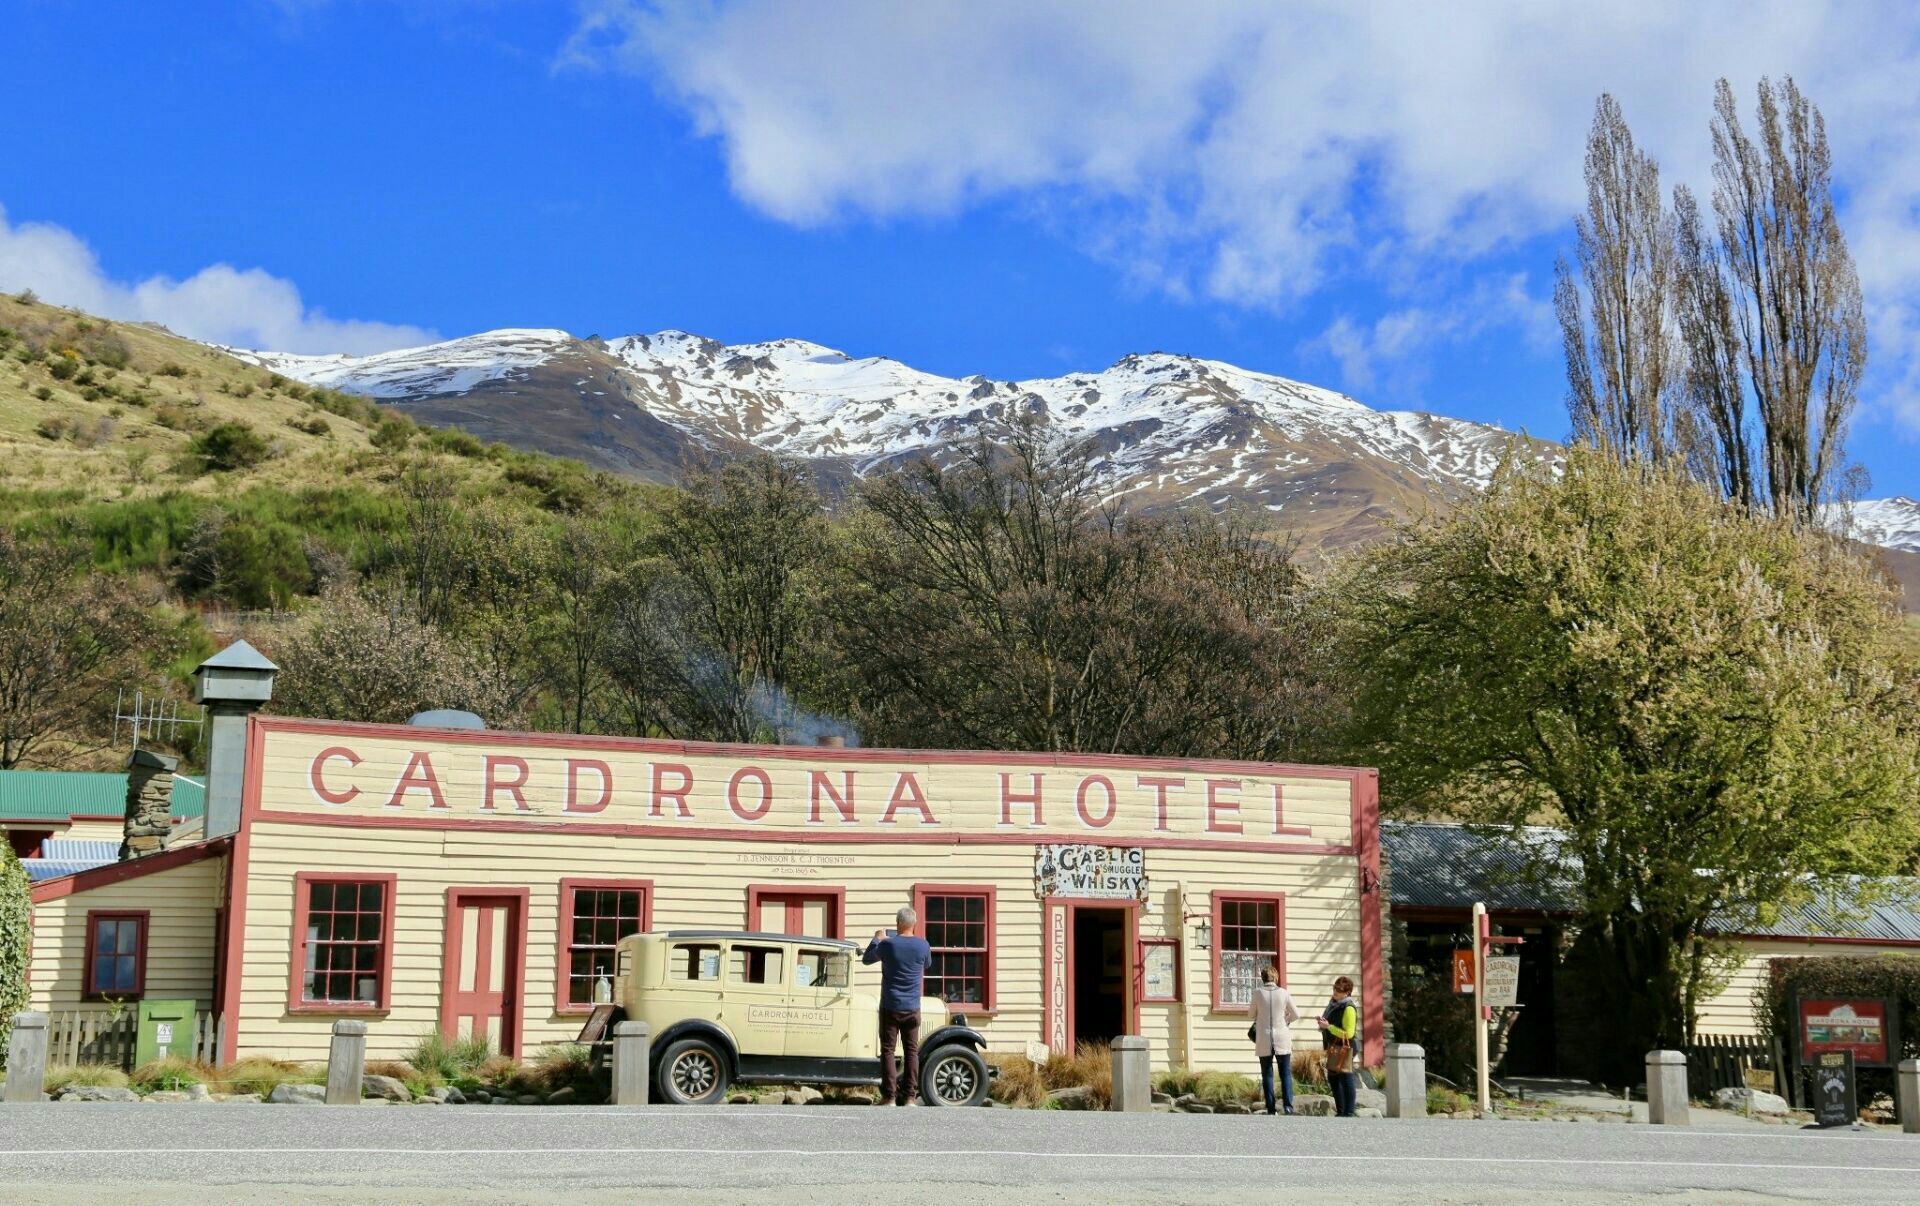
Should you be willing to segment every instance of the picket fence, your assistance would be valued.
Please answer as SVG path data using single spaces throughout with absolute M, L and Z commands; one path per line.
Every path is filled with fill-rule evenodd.
M 1720 1089 L 1755 1087 L 1753 1073 L 1762 1072 L 1762 1081 L 1772 1079 L 1773 1055 L 1770 1045 L 1758 1037 L 1730 1035 L 1700 1035 L 1687 1050 L 1690 1093 L 1703 1098 Z
M 108 1010 L 79 1010 L 55 1012 L 49 1015 L 48 1060 L 49 1065 L 103 1064 L 132 1072 L 136 1049 L 136 1011 L 129 1009 L 118 1013 Z M 197 1016 L 188 1044 L 173 1043 L 169 1054 L 207 1063 L 217 1063 L 221 1033 L 220 1019 L 204 1014 Z

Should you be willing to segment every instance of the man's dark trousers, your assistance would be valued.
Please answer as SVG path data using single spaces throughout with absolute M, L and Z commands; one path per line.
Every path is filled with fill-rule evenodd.
M 881 1102 L 904 1106 L 916 1096 L 919 1086 L 919 1035 L 921 1018 L 919 1011 L 899 1011 L 882 1009 L 879 1014 L 879 1038 L 881 1050 Z M 896 1037 L 901 1041 L 905 1066 L 903 1078 L 897 1074 L 894 1050 Z

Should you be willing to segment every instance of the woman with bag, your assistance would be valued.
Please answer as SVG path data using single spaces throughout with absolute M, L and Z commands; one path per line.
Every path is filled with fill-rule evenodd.
M 1275 1066 L 1277 1062 L 1281 1082 L 1283 1110 L 1288 1116 L 1294 1113 L 1291 1067 L 1291 1024 L 1301 1016 L 1290 993 L 1277 983 L 1277 970 L 1270 966 L 1261 969 L 1262 984 L 1253 993 L 1247 1005 L 1254 1021 L 1248 1034 L 1255 1044 L 1260 1066 L 1266 1114 L 1276 1115 Z
M 1334 983 L 1334 996 L 1318 1022 L 1326 1040 L 1326 1066 L 1330 1090 L 1339 1117 L 1354 1117 L 1357 1092 L 1354 1068 L 1355 1039 L 1358 1031 L 1358 1014 L 1352 998 L 1353 982 L 1349 977 L 1341 976 Z

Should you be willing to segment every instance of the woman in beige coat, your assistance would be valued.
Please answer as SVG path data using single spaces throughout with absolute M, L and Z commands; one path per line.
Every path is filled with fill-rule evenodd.
M 1291 1025 L 1301 1016 L 1290 993 L 1279 984 L 1276 970 L 1270 966 L 1262 969 L 1262 984 L 1253 993 L 1249 1002 L 1249 1010 L 1253 1020 L 1252 1032 L 1260 1064 L 1262 1085 L 1267 1115 L 1276 1115 L 1275 1084 L 1275 1066 L 1277 1062 L 1281 1081 L 1284 1112 L 1289 1115 L 1294 1113 L 1291 1068 Z

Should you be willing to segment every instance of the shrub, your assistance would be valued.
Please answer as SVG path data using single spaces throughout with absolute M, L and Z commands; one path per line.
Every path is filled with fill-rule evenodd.
M 115 369 L 125 368 L 130 360 L 130 351 L 124 340 L 111 331 L 102 330 L 90 333 L 82 342 L 81 350 L 93 362 Z
M 541 1081 L 543 1087 L 549 1091 L 572 1085 L 588 1084 L 592 1081 L 590 1049 L 581 1043 L 569 1042 L 548 1045 L 536 1056 L 533 1074 Z
M 485 1037 L 469 1036 L 449 1041 L 437 1030 L 423 1035 L 409 1054 L 408 1063 L 421 1074 L 438 1077 L 449 1082 L 472 1075 L 475 1070 L 489 1062 L 495 1054 Z
M 33 396 L 42 401 L 48 401 L 53 397 L 53 391 L 48 387 L 43 385 L 33 389 Z
M 153 407 L 154 420 L 161 426 L 170 430 L 185 431 L 191 426 L 191 419 L 184 408 L 173 402 L 162 402 Z
M 78 371 L 77 362 L 68 355 L 63 353 L 52 358 L 48 366 L 48 372 L 57 380 L 68 380 L 74 377 Z
M 321 1083 L 324 1079 L 324 1072 L 311 1070 L 298 1063 L 261 1057 L 248 1057 L 218 1071 L 213 1079 L 235 1093 L 251 1093 L 266 1097 L 279 1085 L 285 1083 Z
M 29 918 L 30 895 L 28 878 L 10 843 L 0 841 L 0 1052 L 6 1052 L 13 1015 L 27 1008 L 28 997 L 27 974 L 30 931 Z
M 272 447 L 250 425 L 235 420 L 219 424 L 195 439 L 190 449 L 210 472 L 251 468 L 272 456 Z
M 1176 1097 L 1191 1095 L 1198 1101 L 1215 1106 L 1233 1102 L 1250 1104 L 1261 1099 L 1259 1084 L 1254 1078 L 1241 1074 L 1212 1071 L 1195 1072 L 1185 1068 L 1177 1068 L 1154 1076 L 1154 1090 Z M 1296 1088 L 1301 1087 L 1296 1073 Z M 1298 1056 L 1294 1064 L 1298 1068 Z
M 1047 1090 L 1041 1079 L 1039 1067 L 1024 1056 L 991 1052 L 986 1055 L 987 1061 L 999 1071 L 990 1084 L 990 1098 L 1007 1105 L 1023 1108 L 1042 1108 L 1045 1104 Z
M 1920 1056 L 1920 957 L 1905 955 L 1788 957 L 1771 959 L 1765 995 L 1756 1008 L 1763 1036 L 1789 1050 L 1795 1039 L 1792 1009 L 1795 997 L 1862 998 L 1891 998 L 1902 1049 L 1897 1059 Z M 1861 1103 L 1870 1102 L 1877 1094 L 1893 1092 L 1893 1075 L 1890 1069 L 1863 1069 L 1859 1071 Z
M 64 416 L 48 416 L 41 419 L 36 428 L 37 434 L 46 439 L 57 441 L 73 437 L 77 431 L 77 426 L 72 420 Z
M 43 1088 L 49 1094 L 57 1094 L 61 1089 L 71 1086 L 90 1086 L 124 1088 L 129 1086 L 128 1076 L 116 1066 L 103 1064 L 82 1064 L 78 1065 L 51 1065 L 47 1068 Z
M 155 370 L 158 375 L 176 378 L 181 378 L 187 375 L 187 370 L 177 363 L 168 361 Z
M 471 1077 L 482 1084 L 516 1093 L 525 1093 L 537 1091 L 543 1086 L 519 1061 L 503 1055 L 493 1055 L 473 1069 Z
M 482 441 L 468 432 L 455 428 L 434 430 L 426 439 L 431 448 L 465 458 L 477 458 L 484 455 L 486 448 Z
M 1473 1111 L 1473 1100 L 1465 1094 L 1438 1084 L 1432 1084 L 1427 1087 L 1426 1100 L 1427 1112 L 1432 1115 L 1438 1115 L 1461 1111 Z
M 325 419 L 317 415 L 312 415 L 304 418 L 296 416 L 287 418 L 286 422 L 289 427 L 307 434 L 322 437 L 331 436 L 331 427 Z
M 409 420 L 395 416 L 389 416 L 381 421 L 370 437 L 372 444 L 380 450 L 391 453 L 397 453 L 407 446 L 418 428 Z
M 143 1094 L 158 1091 L 175 1091 L 217 1079 L 218 1071 L 206 1064 L 177 1057 L 168 1057 L 152 1061 L 136 1069 L 129 1079 L 131 1087 Z
M 1085 1043 L 1079 1045 L 1073 1055 L 1051 1054 L 1039 1070 L 1040 1081 L 1047 1091 L 1083 1087 L 1089 1091 L 1084 1097 L 1072 1101 L 1073 1107 L 1094 1110 L 1107 1110 L 1112 1098 L 1111 1053 L 1106 1043 Z

